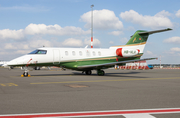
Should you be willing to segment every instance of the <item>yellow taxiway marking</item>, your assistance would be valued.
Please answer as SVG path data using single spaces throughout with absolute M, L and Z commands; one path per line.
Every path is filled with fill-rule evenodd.
M 17 84 L 13 83 L 0 83 L 1 86 L 19 86 Z
M 123 79 L 109 80 L 98 80 L 84 81 L 71 81 L 57 82 L 45 82 L 31 83 L 29 84 L 55 84 L 70 83 L 83 83 L 87 82 L 85 83 L 96 82 L 108 82 L 123 81 L 136 81 L 140 80 L 138 81 L 143 80 L 156 80 L 171 79 L 180 79 L 180 77 L 171 77 L 167 78 L 145 78 L 131 79 Z

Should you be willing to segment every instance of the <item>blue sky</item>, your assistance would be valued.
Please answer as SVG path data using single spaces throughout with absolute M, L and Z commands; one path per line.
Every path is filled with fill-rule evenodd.
M 147 31 L 163 29 L 168 27 L 174 29 L 171 31 L 149 35 L 148 42 L 145 48 L 143 58 L 148 57 L 162 57 L 162 63 L 168 64 L 180 64 L 180 6 L 180 0 L 153 0 L 149 1 L 139 0 L 134 1 L 130 0 L 0 0 L 0 49 L 0 60 L 9 60 L 28 53 L 37 48 L 44 46 L 49 47 L 49 46 L 60 47 L 84 47 L 88 44 L 90 48 L 90 39 L 91 35 L 90 28 L 90 17 L 91 5 L 94 4 L 94 47 L 99 48 L 108 48 L 114 45 L 124 45 L 137 30 L 147 30 Z M 148 63 L 159 63 L 158 59 L 153 61 L 148 61 Z

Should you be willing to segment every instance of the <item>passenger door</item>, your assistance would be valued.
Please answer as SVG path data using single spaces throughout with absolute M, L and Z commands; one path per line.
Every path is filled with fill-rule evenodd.
M 53 64 L 56 65 L 60 64 L 60 51 L 58 49 L 54 49 L 53 52 Z

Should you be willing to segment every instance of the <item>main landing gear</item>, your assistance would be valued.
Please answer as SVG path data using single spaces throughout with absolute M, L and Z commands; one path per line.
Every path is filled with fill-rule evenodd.
M 106 73 L 102 70 L 97 70 L 97 74 L 100 76 L 104 76 L 105 74 Z M 92 71 L 90 70 L 89 70 L 81 72 L 84 73 L 85 72 L 86 75 L 91 75 L 92 73 Z
M 106 73 L 102 70 L 97 70 L 97 74 L 100 76 L 104 76 L 105 74 Z
M 86 72 L 85 70 L 86 75 L 91 75 L 92 73 L 92 71 L 91 70 L 87 70 Z

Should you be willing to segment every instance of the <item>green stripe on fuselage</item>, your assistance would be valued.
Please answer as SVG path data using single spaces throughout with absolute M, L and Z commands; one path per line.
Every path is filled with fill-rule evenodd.
M 131 60 L 140 59 L 140 56 L 142 56 L 142 54 L 139 54 L 133 57 L 128 57 L 124 58 L 124 57 L 113 56 L 109 57 L 93 58 L 89 58 L 83 59 L 73 60 L 61 61 L 59 64 L 55 62 L 57 64 L 52 63 L 54 62 L 41 63 L 37 63 L 35 64 L 31 63 L 27 66 L 52 66 L 62 67 L 74 70 L 79 70 L 78 67 L 83 66 L 91 65 L 95 65 L 109 63 L 115 62 L 119 61 L 118 62 L 127 60 Z M 21 64 L 19 65 L 15 65 L 18 66 L 25 66 L 28 64 Z M 118 65 L 122 65 L 124 64 L 120 64 Z M 112 67 L 114 66 L 110 66 L 108 67 Z M 101 69 L 100 67 L 99 69 Z
M 143 55 L 141 54 L 137 55 L 139 56 L 134 57 L 130 57 L 126 58 L 114 56 L 115 57 L 109 57 L 99 58 L 87 59 L 81 60 L 71 61 L 61 62 L 60 66 L 64 66 L 63 67 L 75 70 L 79 70 L 78 69 L 77 67 L 91 65 L 95 65 L 108 63 L 117 62 L 118 59 L 118 62 L 127 60 L 131 60 L 140 59 L 140 55 Z M 118 65 L 122 65 L 124 64 L 120 64 Z M 110 66 L 108 67 L 112 67 L 114 66 Z M 99 69 L 101 69 L 100 67 Z

